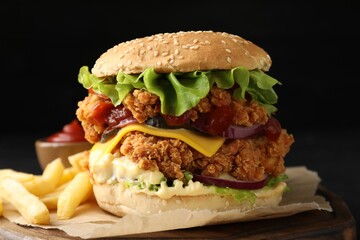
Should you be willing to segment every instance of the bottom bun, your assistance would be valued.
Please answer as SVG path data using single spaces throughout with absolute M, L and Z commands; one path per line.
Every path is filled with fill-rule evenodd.
M 222 196 L 213 194 L 196 196 L 174 196 L 169 199 L 162 199 L 157 196 L 151 196 L 144 193 L 133 193 L 121 183 L 109 185 L 110 184 L 94 184 L 94 192 L 98 205 L 103 209 L 108 212 L 118 216 L 123 216 L 129 214 L 134 214 L 149 215 L 166 211 L 178 209 L 197 210 L 211 210 L 220 212 L 230 210 L 237 209 L 241 211 L 246 211 L 254 208 L 263 207 L 270 207 L 277 206 L 280 202 L 286 186 L 286 182 L 281 182 L 273 188 L 267 188 L 254 191 L 256 195 L 256 202 L 253 204 L 246 200 L 239 202 L 230 196 Z

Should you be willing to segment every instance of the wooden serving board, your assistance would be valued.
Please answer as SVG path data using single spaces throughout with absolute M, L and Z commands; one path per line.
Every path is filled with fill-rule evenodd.
M 291 216 L 272 219 L 244 222 L 192 228 L 150 233 L 124 236 L 124 238 L 139 239 L 222 239 L 274 239 L 278 240 L 293 239 L 338 239 L 355 240 L 357 235 L 355 221 L 346 204 L 335 194 L 320 186 L 318 192 L 328 200 L 333 208 L 333 212 L 313 210 L 301 213 Z M 29 227 L 24 227 L 10 222 L 4 218 L 0 218 L 0 240 L 7 239 L 19 239 L 37 240 L 52 239 L 56 240 L 71 239 L 81 239 L 69 236 L 64 232 L 60 230 L 47 230 L 39 228 Z M 107 239 L 118 239 L 122 237 L 107 238 L 106 238 Z

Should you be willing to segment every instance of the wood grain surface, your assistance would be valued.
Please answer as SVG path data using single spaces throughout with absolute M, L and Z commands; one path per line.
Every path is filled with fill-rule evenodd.
M 108 238 L 105 239 L 118 239 L 122 238 L 133 239 L 275 239 L 279 240 L 292 239 L 336 239 L 355 240 L 357 235 L 355 221 L 347 206 L 340 197 L 320 185 L 318 192 L 326 198 L 330 203 L 334 211 L 333 212 L 312 210 L 287 217 L 272 219 L 209 226 L 150 233 Z M 61 230 L 47 230 L 39 228 L 19 226 L 10 222 L 4 218 L 0 218 L 0 239 L 18 239 L 37 240 L 52 239 L 56 240 L 69 239 L 81 239 L 69 236 Z

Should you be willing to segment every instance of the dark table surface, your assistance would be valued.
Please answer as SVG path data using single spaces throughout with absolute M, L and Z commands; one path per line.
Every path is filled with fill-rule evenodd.
M 358 138 L 360 131 L 359 129 L 353 130 L 342 130 L 338 129 L 333 131 L 317 130 L 293 132 L 296 141 L 286 159 L 287 166 L 294 166 L 305 165 L 311 170 L 317 171 L 322 180 L 321 184 L 329 190 L 337 195 L 346 203 L 353 215 L 357 224 L 357 229 L 359 229 L 360 209 L 360 203 L 359 199 L 360 193 L 360 176 L 359 172 L 360 164 L 360 142 Z M 42 173 L 38 163 L 34 146 L 34 142 L 39 135 L 27 134 L 20 135 L 0 135 L 0 168 L 10 168 L 21 171 L 38 174 Z

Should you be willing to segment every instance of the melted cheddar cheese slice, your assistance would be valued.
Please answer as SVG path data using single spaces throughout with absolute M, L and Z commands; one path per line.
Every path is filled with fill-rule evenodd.
M 218 137 L 214 136 L 210 136 L 199 133 L 185 129 L 163 129 L 157 128 L 143 124 L 131 124 L 119 130 L 117 134 L 113 138 L 108 141 L 104 143 L 99 142 L 94 145 L 91 150 L 92 153 L 97 152 L 97 158 L 99 158 L 103 155 L 111 152 L 121 140 L 125 134 L 134 131 L 138 131 L 152 135 L 156 136 L 161 137 L 173 138 L 178 139 L 186 143 L 190 146 L 204 155 L 210 157 L 215 154 L 225 141 L 225 138 Z

